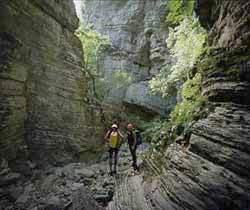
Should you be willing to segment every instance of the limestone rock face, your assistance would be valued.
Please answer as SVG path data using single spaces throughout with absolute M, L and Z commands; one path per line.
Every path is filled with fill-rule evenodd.
M 161 99 L 163 98 L 160 96 L 155 95 L 151 95 L 149 89 L 149 85 L 147 81 L 143 81 L 132 85 L 128 87 L 124 100 L 124 102 L 130 104 L 134 104 L 138 106 L 144 107 L 144 109 L 153 112 L 157 113 L 163 116 L 166 116 L 171 110 L 176 102 L 176 97 L 169 97 L 167 101 Z
M 118 103 L 122 103 L 124 98 L 134 86 L 143 88 L 139 91 L 148 91 L 144 94 L 149 94 L 149 88 L 145 89 L 143 84 L 160 71 L 161 66 L 171 62 L 166 44 L 166 39 L 168 35 L 167 29 L 164 26 L 166 10 L 166 4 L 167 0 L 159 0 L 155 1 L 141 0 L 86 0 L 83 1 L 82 14 L 80 14 L 85 24 L 91 24 L 93 28 L 102 34 L 108 36 L 110 40 L 110 47 L 101 54 L 98 60 L 99 64 L 99 70 L 105 75 L 109 75 L 114 73 L 117 71 L 125 71 L 132 79 L 131 83 L 125 86 L 121 89 L 110 91 L 107 102 L 114 102 L 110 99 L 115 99 Z M 129 105 L 135 105 L 142 108 L 149 109 L 155 113 L 155 107 L 147 104 L 155 104 L 155 98 L 151 98 L 147 97 L 147 100 L 153 100 L 146 103 L 141 103 L 141 98 L 137 100 L 136 99 Z M 164 104 L 168 106 L 158 106 L 157 109 L 161 109 L 157 113 L 167 113 L 173 106 L 168 100 L 161 99 L 157 97 L 158 104 Z M 129 99 L 125 97 L 125 104 L 131 103 Z M 170 97 L 169 101 L 174 102 Z
M 247 24 L 248 19 L 249 5 L 249 1 L 240 0 L 238 1 L 222 1 L 224 2 L 217 1 L 201 0 L 197 0 L 196 5 L 196 10 L 198 14 L 202 24 L 205 27 L 209 27 L 210 29 L 209 35 L 210 39 L 210 44 L 217 47 L 234 47 L 249 46 L 249 24 Z
M 81 43 L 74 34 L 74 30 L 78 28 L 78 20 L 75 13 L 75 9 L 72 1 L 65 0 L 61 1 L 52 0 L 29 0 L 21 1 L 17 0 L 9 1 L 0 1 L 0 45 L 1 49 L 0 58 L 0 99 L 0 117 L 1 125 L 0 135 L 1 155 L 10 160 L 20 159 L 22 157 L 30 155 L 31 158 L 44 161 L 42 163 L 61 164 L 79 158 L 79 154 L 86 151 L 92 146 L 90 142 L 93 131 L 88 128 L 86 121 L 91 122 L 91 116 L 85 116 L 86 108 L 84 104 L 85 82 L 85 77 L 81 67 L 82 65 L 82 53 Z M 85 130 L 89 131 L 83 135 Z
M 180 145 L 176 142 L 169 146 L 159 164 L 159 159 L 149 158 L 145 159 L 145 166 L 151 173 L 148 179 L 142 179 L 138 177 L 125 180 L 114 197 L 115 203 L 109 209 L 138 209 L 187 210 L 248 210 L 250 206 L 250 175 L 249 171 L 250 151 L 250 104 L 249 100 L 250 82 L 250 64 L 249 42 L 250 30 L 248 22 L 250 12 L 249 1 L 217 1 L 197 0 L 196 10 L 202 23 L 208 30 L 211 50 L 203 59 L 199 68 L 204 75 L 203 92 L 214 109 L 207 118 L 201 120 L 194 124 L 191 137 L 187 148 Z M 123 198 L 118 200 L 119 196 Z

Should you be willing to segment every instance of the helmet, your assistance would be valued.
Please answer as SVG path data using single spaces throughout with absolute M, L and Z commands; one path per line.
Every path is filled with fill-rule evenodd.
M 119 127 L 115 124 L 114 124 L 110 127 L 113 128 L 117 128 Z
M 133 128 L 133 126 L 130 122 L 127 126 L 128 130 L 129 129 Z

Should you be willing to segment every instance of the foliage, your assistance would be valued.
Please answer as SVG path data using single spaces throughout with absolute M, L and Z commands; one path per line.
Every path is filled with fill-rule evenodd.
M 170 127 L 168 122 L 164 119 L 159 118 L 161 117 L 157 117 L 145 118 L 145 112 L 140 114 L 144 114 L 143 116 L 138 115 L 138 112 L 134 114 L 128 113 L 126 116 L 126 121 L 129 122 L 133 122 L 133 123 L 141 132 L 143 140 L 143 142 L 147 142 L 155 145 L 159 145 L 159 141 L 164 140 L 166 136 L 169 132 Z
M 192 16 L 194 4 L 196 2 L 193 0 L 172 0 L 168 2 L 167 6 L 167 10 L 168 14 L 166 18 L 166 20 L 167 24 L 171 24 L 175 25 L 182 21 L 185 17 L 189 17 Z
M 201 74 L 197 73 L 192 79 L 188 79 L 184 84 L 181 93 L 183 100 L 181 103 L 177 104 L 174 110 L 171 114 L 171 121 L 173 126 L 182 125 L 184 128 L 188 126 L 189 123 L 202 117 L 205 113 L 203 109 L 205 107 L 206 99 L 201 94 L 201 85 L 202 79 Z
M 111 72 L 103 77 L 100 77 L 96 86 L 97 86 L 97 90 L 101 99 L 102 99 L 106 96 L 109 95 L 110 91 L 111 91 L 114 89 L 119 89 L 128 86 L 132 81 L 131 75 L 123 70 L 116 70 L 113 72 Z
M 161 68 L 159 73 L 149 81 L 150 89 L 151 93 L 154 94 L 159 94 L 163 96 L 163 97 L 167 97 L 167 96 L 171 91 L 171 86 L 169 85 L 170 81 L 169 79 L 171 72 L 171 67 L 170 65 L 166 65 Z
M 144 131 L 142 133 L 143 139 L 148 142 L 158 142 L 163 136 L 161 135 L 168 133 L 168 122 L 164 120 L 156 119 L 156 120 L 149 122 L 145 123 L 143 126 Z
M 179 82 L 183 82 L 189 78 L 189 71 L 193 68 L 199 57 L 204 51 L 204 45 L 206 38 L 206 34 L 203 28 L 201 28 L 197 19 L 185 18 L 180 24 L 180 25 L 174 28 L 169 28 L 169 36 L 167 40 L 167 45 L 170 51 L 171 55 L 175 61 L 175 64 L 171 66 L 166 66 L 162 69 L 158 75 L 153 78 L 150 82 L 150 86 L 153 93 L 160 93 L 164 97 L 168 95 L 172 88 Z
M 84 26 L 80 26 L 76 33 L 82 43 L 83 50 L 84 54 L 83 58 L 84 64 L 84 69 L 86 73 L 87 79 L 89 86 L 88 90 L 91 95 L 95 96 L 96 99 L 100 99 L 100 97 L 97 88 L 100 76 L 100 73 L 98 69 L 98 62 L 97 62 L 99 54 L 109 43 L 109 42 L 108 38 L 91 29 L 90 25 L 85 27 Z
M 107 37 L 100 34 L 89 26 L 82 26 L 76 31 L 76 35 L 78 36 L 82 43 L 84 54 L 84 69 L 87 73 L 87 81 L 89 82 L 89 86 L 93 86 L 88 91 L 92 90 L 92 94 L 100 101 L 113 89 L 117 89 L 127 85 L 131 82 L 131 78 L 129 74 L 122 70 L 118 70 L 110 72 L 109 74 L 103 75 L 103 73 L 98 66 L 98 60 L 99 56 L 109 45 L 109 41 Z
M 202 96 L 201 91 L 202 77 L 200 73 L 196 73 L 195 67 L 199 58 L 206 49 L 205 44 L 207 35 L 205 30 L 200 25 L 198 20 L 193 15 L 194 0 L 176 0 L 174 1 L 169 1 L 167 5 L 168 13 L 166 20 L 167 24 L 175 27 L 173 28 L 169 28 L 169 35 L 166 41 L 173 63 L 162 67 L 158 75 L 155 76 L 150 82 L 151 92 L 154 94 L 161 94 L 164 98 L 178 89 L 182 99 L 182 101 L 176 105 L 174 110 L 170 113 L 170 119 L 162 121 L 155 121 L 148 124 L 148 126 L 143 133 L 148 139 L 151 139 L 151 148 L 154 154 L 160 151 L 172 141 L 181 134 L 188 133 L 191 123 L 207 115 L 206 98 Z
M 202 77 L 200 73 L 196 73 L 196 74 L 192 79 L 188 79 L 183 85 L 183 87 L 181 90 L 182 102 L 178 103 L 173 111 L 171 112 L 169 120 L 164 120 L 156 119 L 150 122 L 145 123 L 143 129 L 143 136 L 146 141 L 151 142 L 151 149 L 154 154 L 163 151 L 166 146 L 178 136 L 188 131 L 192 122 L 196 121 L 201 118 L 206 116 L 208 111 L 206 104 L 206 97 L 202 96 L 201 91 Z
M 104 46 L 109 44 L 109 41 L 107 37 L 100 34 L 89 26 L 83 27 L 85 26 L 80 26 L 78 30 L 76 31 L 76 35 L 78 36 L 82 43 L 84 54 L 84 58 L 85 68 L 89 69 L 93 75 L 95 75 L 99 73 L 98 71 L 97 64 L 98 54 L 102 51 L 103 47 Z

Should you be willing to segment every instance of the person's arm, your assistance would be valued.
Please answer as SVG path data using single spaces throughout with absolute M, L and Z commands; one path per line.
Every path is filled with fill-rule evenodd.
M 120 130 L 118 130 L 118 133 L 121 138 L 124 139 L 124 135 L 122 134 Z
M 104 138 L 107 142 L 109 135 L 110 131 L 108 130 Z
M 118 130 L 117 133 L 118 131 L 119 138 L 121 138 L 120 144 L 119 147 L 121 147 L 121 146 L 124 142 L 124 136 L 121 132 L 121 131 Z

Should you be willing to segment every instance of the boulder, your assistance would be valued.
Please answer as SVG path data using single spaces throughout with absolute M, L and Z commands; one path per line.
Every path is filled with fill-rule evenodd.
M 42 209 L 47 210 L 59 210 L 63 208 L 64 204 L 60 198 L 56 196 L 51 196 L 49 197 L 42 202 L 41 203 L 42 207 L 43 205 Z
M 18 198 L 16 201 L 17 204 L 24 204 L 28 202 L 28 201 L 31 197 L 30 196 L 26 194 L 23 194 L 19 197 Z
M 98 194 L 94 195 L 94 199 L 99 203 L 107 203 L 111 201 L 113 196 L 113 192 L 111 191 L 107 192 L 105 192 L 103 193 L 99 192 Z
M 70 187 L 71 190 L 75 191 L 79 189 L 85 185 L 82 183 L 72 183 L 72 185 Z
M 81 169 L 76 169 L 75 172 L 76 174 L 81 176 L 82 177 L 91 178 L 95 176 L 95 172 L 92 170 L 87 168 L 83 168 Z
M 21 174 L 12 172 L 10 173 L 9 173 L 1 177 L 0 182 L 0 186 L 3 186 L 13 184 L 18 181 L 21 177 Z
M 72 209 L 75 210 L 97 210 L 99 209 L 96 203 L 88 193 L 84 187 L 82 187 L 76 191 L 73 195 L 72 204 Z

